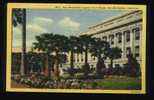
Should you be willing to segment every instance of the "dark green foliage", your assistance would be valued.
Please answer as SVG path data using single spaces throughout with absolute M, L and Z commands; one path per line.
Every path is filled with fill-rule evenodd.
M 83 51 L 85 55 L 85 63 L 82 67 L 84 72 L 84 75 L 87 76 L 90 71 L 90 67 L 88 63 L 88 53 L 90 50 L 91 42 L 94 41 L 94 38 L 90 37 L 92 36 L 87 35 L 83 35 L 79 37 L 79 46 L 78 47 L 82 53 Z
M 115 66 L 114 71 L 114 75 L 123 75 L 124 73 L 124 69 L 123 68 L 119 66 Z
M 128 57 L 128 63 L 126 63 L 126 65 L 124 67 L 124 71 L 125 75 L 132 77 L 137 77 L 141 75 L 141 71 L 140 66 L 136 59 L 134 58 L 136 57 L 132 57 L 134 56 L 130 53 L 127 57 Z
M 27 61 L 27 66 L 29 70 L 28 72 L 42 72 L 44 69 L 44 63 L 45 55 L 44 54 L 40 54 L 32 52 L 29 52 L 26 57 L 27 58 L 26 63 Z
M 94 38 L 93 42 L 92 40 L 91 43 L 90 52 L 92 55 L 93 56 L 97 57 L 98 59 L 96 66 L 96 73 L 99 77 L 99 75 L 102 76 L 103 76 L 104 72 L 103 71 L 106 67 L 104 63 L 104 61 L 106 57 L 106 53 L 109 47 L 109 46 L 108 42 L 102 40 L 98 38 Z
M 23 9 L 18 9 L 14 8 L 12 12 L 13 14 L 13 26 L 17 26 L 18 24 L 22 24 L 24 22 L 23 19 Z
M 106 75 L 114 75 L 114 68 L 110 66 L 109 67 L 107 70 Z
M 88 63 L 86 65 L 85 63 L 82 67 L 83 73 L 84 71 L 84 76 L 87 77 L 90 71 L 90 67 Z
M 46 53 L 46 69 L 49 70 L 49 55 L 52 55 L 52 53 L 55 53 L 54 58 L 54 67 L 53 69 L 55 76 L 59 77 L 59 68 L 60 66 L 58 65 L 61 65 L 62 68 L 62 63 L 65 63 L 67 59 L 66 60 L 66 55 L 64 53 L 69 51 L 68 40 L 68 38 L 67 37 L 63 35 L 59 35 L 50 33 L 45 33 L 43 34 L 42 34 L 38 36 L 36 36 L 36 38 L 37 42 L 32 43 L 34 44 L 34 49 L 38 49 L 36 50 L 41 51 L 45 53 Z
M 121 57 L 121 53 L 122 53 L 121 49 L 117 47 L 112 47 L 114 48 L 108 48 L 107 53 L 106 52 L 107 57 L 109 57 L 111 63 L 109 67 L 113 67 L 113 60 Z
M 11 68 L 12 72 L 11 70 L 12 74 L 19 74 L 20 72 L 21 58 L 21 53 L 12 53 L 12 67 Z
M 71 76 L 74 76 L 75 71 L 74 70 L 74 53 L 79 53 L 80 52 L 79 49 L 78 45 L 79 41 L 79 38 L 74 36 L 70 36 L 69 40 L 68 38 L 68 43 L 65 45 L 68 45 L 69 50 L 71 54 L 70 61 L 70 67 L 69 72 Z

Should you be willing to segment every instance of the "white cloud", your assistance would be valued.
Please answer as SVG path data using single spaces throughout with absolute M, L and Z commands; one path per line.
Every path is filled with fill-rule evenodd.
M 46 29 L 42 27 L 37 24 L 28 24 L 27 27 L 27 33 L 30 34 L 34 34 L 47 32 L 47 29 Z
M 79 29 L 80 25 L 81 24 L 77 22 L 72 20 L 70 17 L 64 17 L 63 19 L 59 21 L 59 23 L 60 27 L 61 27 L 67 30 L 75 31 Z
M 27 42 L 26 40 L 27 46 L 27 47 L 31 46 L 33 41 L 35 40 L 35 36 L 43 33 L 48 32 L 48 30 L 42 27 L 37 24 L 33 24 L 29 23 L 30 24 L 27 24 L 26 34 Z M 17 26 L 19 27 L 13 27 L 13 47 L 21 47 L 22 39 L 22 34 L 21 27 Z
M 34 22 L 32 23 L 39 24 L 40 26 L 44 26 L 45 27 L 50 24 L 50 25 L 54 22 L 53 19 L 44 17 L 37 17 L 32 20 Z
M 51 25 L 52 25 L 54 21 L 51 19 L 42 17 L 38 17 L 36 18 L 35 18 L 30 22 L 27 23 L 26 36 L 27 40 L 26 43 L 27 47 L 33 46 L 32 45 L 32 44 L 35 40 L 35 36 L 38 35 L 42 34 L 43 33 L 52 32 L 53 29 L 57 30 L 57 29 L 63 32 L 68 33 L 66 35 L 72 34 L 79 29 L 80 25 L 81 24 L 73 20 L 69 17 L 65 17 L 59 21 L 60 22 L 55 23 L 55 25 L 51 27 Z M 13 46 L 21 47 L 22 39 L 22 34 L 21 27 L 17 26 L 19 27 L 14 27 L 13 30 Z
M 31 46 L 32 44 L 33 41 L 34 43 L 35 37 L 35 36 L 40 34 L 48 32 L 49 31 L 45 28 L 40 26 L 41 25 L 35 24 L 28 24 L 27 27 L 27 33 L 26 38 L 27 36 L 27 42 L 26 40 L 27 44 L 26 43 L 27 47 Z

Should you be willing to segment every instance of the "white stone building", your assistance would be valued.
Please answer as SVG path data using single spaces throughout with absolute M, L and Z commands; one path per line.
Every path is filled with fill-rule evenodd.
M 79 35 L 86 35 L 84 34 L 90 35 L 93 37 L 101 38 L 101 39 L 109 42 L 111 47 L 118 47 L 122 50 L 122 54 L 121 58 L 113 60 L 113 67 L 118 66 L 119 66 L 123 67 L 127 62 L 127 55 L 129 51 L 131 51 L 138 61 L 140 63 L 141 56 L 140 55 L 141 38 L 142 28 L 142 11 L 138 11 L 130 11 L 124 14 L 112 17 L 108 19 L 104 20 L 104 21 L 90 27 L 89 28 L 87 32 L 84 32 Z M 84 54 L 74 54 L 74 66 L 77 68 L 84 64 Z M 91 67 L 95 68 L 96 66 L 97 58 L 92 56 L 91 55 L 89 52 L 88 57 L 88 63 L 89 63 Z M 70 54 L 68 54 L 68 62 L 63 66 L 70 67 Z M 110 63 L 110 60 L 108 59 L 106 60 L 105 61 L 106 67 L 108 67 Z

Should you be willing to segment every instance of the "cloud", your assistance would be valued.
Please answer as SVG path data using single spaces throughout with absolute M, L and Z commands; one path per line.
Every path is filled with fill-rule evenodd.
M 27 25 L 26 34 L 27 42 L 26 40 L 27 46 L 28 47 L 32 45 L 32 41 L 33 43 L 35 39 L 35 36 L 40 34 L 48 32 L 48 30 L 47 29 L 40 26 L 36 24 L 34 24 L 28 23 Z M 22 28 L 18 26 L 19 27 L 13 27 L 13 47 L 21 47 L 22 41 L 22 31 L 21 30 Z
M 31 34 L 42 33 L 47 32 L 47 29 L 44 28 L 37 24 L 28 24 L 27 27 L 27 33 Z
M 34 22 L 32 23 L 39 24 L 40 26 L 44 26 L 45 27 L 50 24 L 50 25 L 54 22 L 53 19 L 44 17 L 37 17 L 32 20 Z
M 26 36 L 27 40 L 26 43 L 27 41 L 27 46 L 31 46 L 32 44 L 32 42 L 34 42 L 36 34 L 37 35 L 39 35 L 43 33 L 47 33 L 48 31 L 49 30 L 45 28 L 40 26 L 41 25 L 35 24 L 28 24 L 27 27 L 27 35 Z
M 60 27 L 65 29 L 68 30 L 73 31 L 77 31 L 79 29 L 80 25 L 81 24 L 77 22 L 72 20 L 70 17 L 64 17 L 63 19 L 59 21 L 59 25 Z
M 53 31 L 57 31 L 57 29 L 59 30 L 58 34 L 63 33 L 67 33 L 65 34 L 69 36 L 71 33 L 71 35 L 75 33 L 74 32 L 79 30 L 80 24 L 79 22 L 73 20 L 69 17 L 65 17 L 59 21 L 53 26 L 52 25 L 54 21 L 50 18 L 41 17 L 37 17 L 31 20 L 31 21 L 27 23 L 26 32 L 26 39 L 27 39 L 26 43 L 27 47 L 33 46 L 32 45 L 32 44 L 35 40 L 36 42 L 35 37 L 37 35 L 39 35 L 43 33 L 49 33 Z M 21 30 L 22 28 L 18 26 L 19 27 L 14 27 L 13 30 L 13 46 L 17 47 L 21 47 L 22 41 L 22 32 Z

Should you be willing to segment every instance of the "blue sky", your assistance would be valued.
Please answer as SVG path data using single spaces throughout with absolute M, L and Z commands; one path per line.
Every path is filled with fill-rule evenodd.
M 104 20 L 107 18 L 118 15 L 119 14 L 125 13 L 127 11 L 109 10 L 91 10 L 73 9 L 69 9 L 65 10 L 59 9 L 61 10 L 56 9 L 52 10 L 45 10 L 41 9 L 37 10 L 32 9 L 28 9 L 27 12 L 27 35 L 26 33 L 27 39 L 27 47 L 31 47 L 33 42 L 35 41 L 35 36 L 44 33 L 50 33 L 66 35 L 68 36 L 73 35 L 78 35 L 78 34 L 87 30 L 89 26 L 91 26 Z M 14 28 L 13 29 L 13 47 L 21 47 L 21 27 L 19 26 Z

